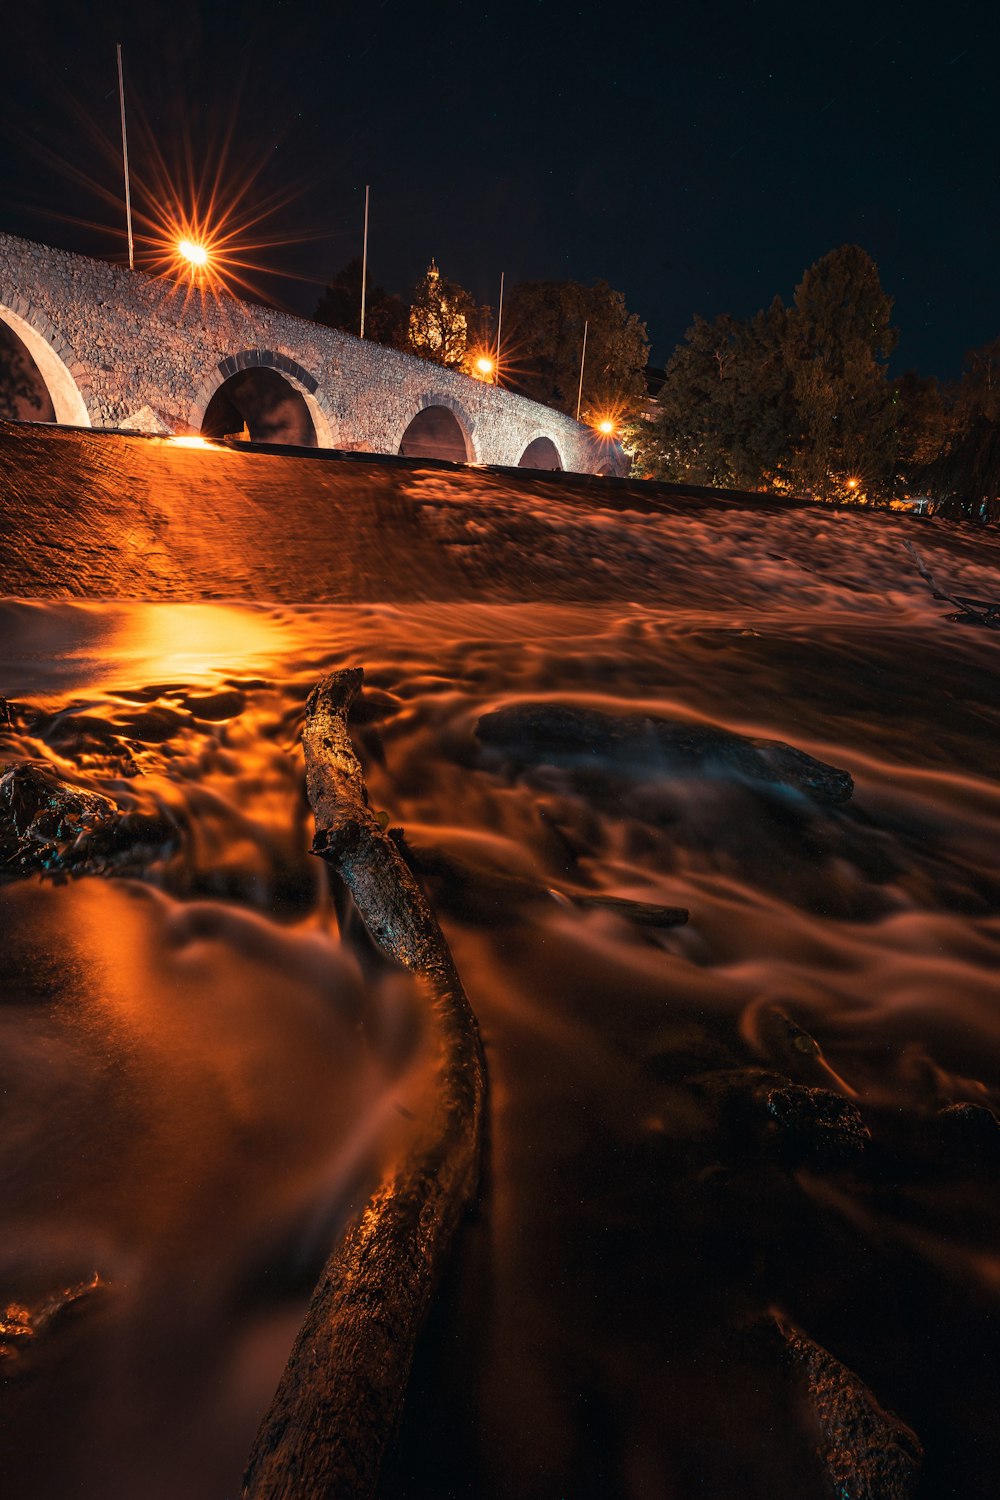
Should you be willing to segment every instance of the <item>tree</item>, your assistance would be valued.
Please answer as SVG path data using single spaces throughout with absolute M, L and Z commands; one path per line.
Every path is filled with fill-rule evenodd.
M 442 276 L 433 259 L 423 278 L 414 289 L 409 313 L 406 346 L 410 352 L 432 362 L 454 369 L 463 368 L 471 344 L 478 313 L 474 299 L 464 288 Z
M 1000 522 L 1000 341 L 999 337 L 981 348 L 969 351 L 965 358 L 963 375 L 955 396 L 950 433 L 938 453 L 917 472 L 916 482 L 940 499 L 940 514 L 986 522 Z
M 862 487 L 868 497 L 889 495 L 894 469 L 897 405 L 883 364 L 897 337 L 890 325 L 892 302 L 882 290 L 874 262 L 855 245 L 831 252 L 806 272 L 788 309 L 777 297 L 768 308 L 745 322 L 724 314 L 710 323 L 698 317 L 668 364 L 655 419 L 636 428 L 638 468 L 654 477 L 733 488 L 789 488 L 830 497 L 846 497 Z
M 786 312 L 778 300 L 770 308 L 745 323 L 723 314 L 711 323 L 698 317 L 668 364 L 653 421 L 635 428 L 640 469 L 655 478 L 735 489 L 787 486 L 787 464 L 798 425 L 782 343 Z
M 992 422 L 1000 421 L 1000 335 L 982 347 L 968 351 L 965 356 L 963 373 L 957 392 L 956 405 L 960 420 L 970 422 L 981 416 Z
M 512 289 L 504 310 L 502 365 L 507 384 L 526 396 L 571 415 L 576 414 L 584 327 L 587 323 L 587 339 L 581 414 L 589 416 L 612 412 L 621 417 L 636 412 L 645 394 L 645 369 L 650 351 L 646 325 L 627 310 L 624 295 L 601 280 L 589 287 L 576 282 L 533 282 L 521 283 Z
M 907 371 L 895 380 L 893 385 L 897 430 L 897 459 L 903 481 L 911 484 L 915 475 L 949 447 L 954 435 L 956 418 L 953 399 L 949 400 L 936 377 L 923 377 L 914 371 Z
M 948 450 L 930 464 L 919 476 L 919 481 L 932 493 L 941 498 L 937 513 L 956 519 L 969 519 L 987 523 L 1000 521 L 1000 421 L 991 421 L 983 415 L 977 415 L 960 433 Z
M 323 292 L 313 316 L 315 321 L 357 336 L 360 330 L 360 319 L 362 284 L 362 262 L 356 257 L 337 273 Z M 398 347 L 402 345 L 405 337 L 406 317 L 402 299 L 396 295 L 386 293 L 383 286 L 366 287 L 365 337 L 377 342 Z
M 823 495 L 836 494 L 850 477 L 860 478 L 869 492 L 884 493 L 891 482 L 896 448 L 896 412 L 885 363 L 899 336 L 890 324 L 893 301 L 881 288 L 877 267 L 867 252 L 855 245 L 845 245 L 827 254 L 806 271 L 796 290 L 785 331 L 785 351 L 800 428 L 791 469 L 797 485 Z

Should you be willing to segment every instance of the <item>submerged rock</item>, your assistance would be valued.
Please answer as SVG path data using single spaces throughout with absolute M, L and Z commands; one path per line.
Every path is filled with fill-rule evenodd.
M 166 819 L 121 809 L 111 798 L 64 781 L 44 762 L 23 761 L 7 765 L 0 774 L 0 876 L 17 876 L 41 871 L 86 873 L 108 858 L 140 844 L 162 844 L 170 839 L 174 831 Z
M 480 742 L 525 761 L 568 762 L 578 764 L 625 764 L 651 770 L 685 774 L 733 774 L 763 783 L 790 787 L 824 805 L 840 805 L 854 793 L 850 773 L 824 763 L 783 742 L 751 739 L 719 728 L 641 714 L 610 714 L 598 710 L 551 703 L 515 704 L 481 716 L 475 730 Z

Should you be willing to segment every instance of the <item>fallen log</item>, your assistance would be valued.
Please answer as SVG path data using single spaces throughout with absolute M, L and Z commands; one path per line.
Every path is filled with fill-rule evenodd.
M 317 827 L 313 847 L 346 884 L 372 937 L 383 952 L 419 977 L 428 997 L 428 1033 L 437 1060 L 437 1087 L 426 1111 L 417 1119 L 402 1156 L 386 1165 L 380 1183 L 330 1255 L 276 1393 L 255 1440 L 244 1477 L 243 1500 L 363 1500 L 374 1493 L 385 1450 L 398 1422 L 418 1335 L 454 1232 L 477 1190 L 485 1097 L 485 1066 L 476 1022 L 441 930 L 418 883 L 372 809 L 347 727 L 348 711 L 364 680 L 361 669 L 346 669 L 323 678 L 308 699 L 303 737 L 308 794 Z

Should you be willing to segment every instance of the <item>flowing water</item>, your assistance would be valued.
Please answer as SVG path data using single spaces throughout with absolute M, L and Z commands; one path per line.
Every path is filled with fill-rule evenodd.
M 170 443 L 9 428 L 0 438 L 3 556 L 0 689 L 12 703 L 0 760 L 30 759 L 165 826 L 167 833 L 71 880 L 50 872 L 0 886 L 5 938 L 0 1169 L 4 1493 L 30 1500 L 220 1500 L 238 1495 L 241 1467 L 331 1239 L 359 1199 L 419 1050 L 419 1003 L 404 980 L 378 966 L 312 857 L 299 736 L 306 693 L 325 670 L 362 664 L 367 684 L 353 727 L 372 797 L 429 867 L 428 885 L 484 1033 L 490 1078 L 490 1152 L 481 1215 L 465 1232 L 419 1354 L 386 1497 L 793 1497 L 809 1492 L 783 1385 L 742 1336 L 757 1315 L 776 1308 L 855 1371 L 925 1445 L 920 1496 L 991 1496 L 997 1467 L 998 1155 L 984 1107 L 1000 1107 L 1000 835 L 998 635 L 939 594 L 1000 598 L 996 536 L 905 517 L 681 497 L 653 489 L 553 477 L 180 448 Z M 529 702 L 659 718 L 787 744 L 851 774 L 853 798 L 833 806 L 709 751 L 683 760 L 598 738 L 568 755 L 476 736 L 483 714 Z M 776 1004 L 810 1033 L 872 1134 L 863 1158 L 849 1163 L 774 1157 L 748 1094 L 735 1129 L 713 1076 L 746 1091 L 753 1067 L 816 1083 L 813 1055 L 791 1054 L 769 1019 Z M 597 896 L 688 908 L 686 926 L 648 926 Z

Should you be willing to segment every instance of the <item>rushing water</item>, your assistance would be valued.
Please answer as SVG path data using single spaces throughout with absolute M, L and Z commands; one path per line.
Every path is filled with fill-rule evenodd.
M 701 502 L 539 478 L 174 450 L 168 444 L 23 432 L 4 437 L 8 599 L 0 614 L 0 690 L 15 704 L 1 758 L 47 760 L 64 778 L 169 821 L 170 838 L 78 880 L 31 878 L 0 887 L 4 935 L 1 1301 L 12 1303 L 2 1355 L 5 1492 L 29 1500 L 223 1500 L 231 1495 L 331 1236 L 358 1199 L 415 1048 L 414 996 L 340 926 L 310 841 L 298 736 L 307 691 L 331 666 L 363 664 L 367 683 L 354 731 L 373 801 L 443 873 L 429 884 L 484 1034 L 491 1084 L 490 1160 L 481 1216 L 467 1231 L 422 1348 L 386 1496 L 797 1497 L 805 1493 L 783 1389 L 739 1342 L 748 1318 L 776 1307 L 851 1367 L 917 1432 L 927 1450 L 920 1496 L 990 1496 L 999 1461 L 991 1323 L 1000 1311 L 994 1147 L 981 1114 L 941 1123 L 944 1105 L 1000 1105 L 999 637 L 933 596 L 908 543 L 945 593 L 997 599 L 997 539 L 902 517 Z M 709 757 L 681 768 L 606 747 L 548 758 L 479 742 L 482 714 L 526 701 L 653 716 L 786 743 L 851 773 L 854 798 L 833 808 Z M 767 1019 L 775 1003 L 811 1032 L 872 1132 L 861 1166 L 777 1162 L 727 1136 L 718 1105 L 689 1079 L 757 1066 L 815 1081 L 808 1058 L 788 1058 Z M 589 894 L 689 908 L 688 925 L 659 930 L 569 899 Z

